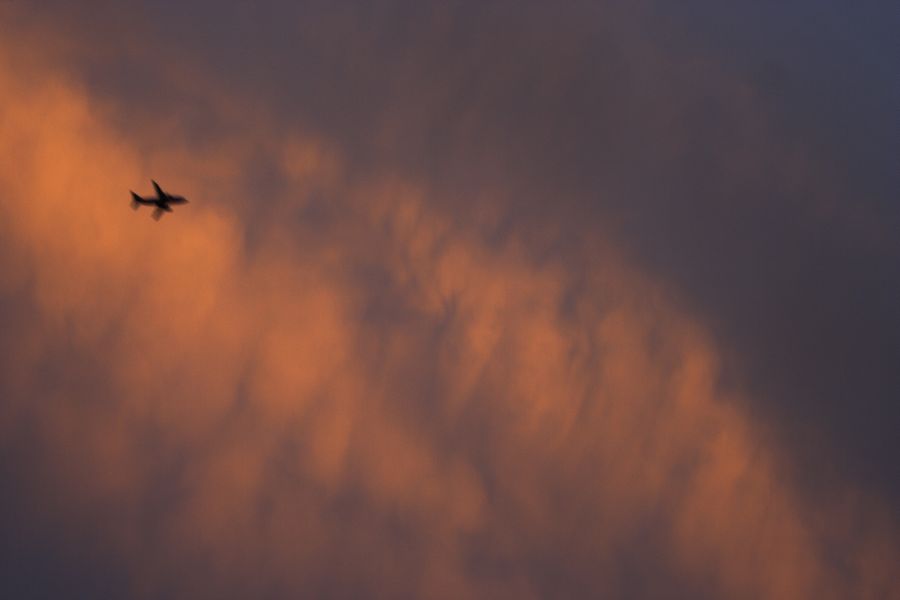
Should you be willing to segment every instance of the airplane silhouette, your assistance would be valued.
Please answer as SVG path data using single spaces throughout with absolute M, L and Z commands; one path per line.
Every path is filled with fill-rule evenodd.
M 136 211 L 142 204 L 156 207 L 151 215 L 155 220 L 159 220 L 165 212 L 173 212 L 171 205 L 176 205 L 188 203 L 188 200 L 181 196 L 173 195 L 164 192 L 159 185 L 155 181 L 151 180 L 157 194 L 157 198 L 144 198 L 132 191 L 131 190 L 132 200 L 131 206 Z

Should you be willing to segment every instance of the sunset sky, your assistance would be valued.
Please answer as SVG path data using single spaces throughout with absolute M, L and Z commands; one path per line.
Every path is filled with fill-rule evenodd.
M 900 599 L 900 51 L 900 10 L 884 1 L 727 2 L 470 0 L 214 1 L 0 1 L 0 598 L 319 598 L 534 599 L 581 598 Z M 158 221 L 129 207 L 131 190 L 149 197 L 152 178 L 191 201 Z

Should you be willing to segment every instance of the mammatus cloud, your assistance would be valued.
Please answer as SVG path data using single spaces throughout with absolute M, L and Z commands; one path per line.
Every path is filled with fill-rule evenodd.
M 26 72 L 6 47 L 0 61 L 0 285 L 5 311 L 0 414 L 5 463 L 17 507 L 62 555 L 97 555 L 131 595 L 149 597 L 538 597 L 657 596 L 879 598 L 898 594 L 896 523 L 880 500 L 847 488 L 828 489 L 815 501 L 797 491 L 784 450 L 720 383 L 718 351 L 696 319 L 679 308 L 666 287 L 637 270 L 598 232 L 577 232 L 574 263 L 536 258 L 517 231 L 496 238 L 502 182 L 479 198 L 479 210 L 463 217 L 429 201 L 430 188 L 399 173 L 383 172 L 355 178 L 329 140 L 259 124 L 201 150 L 172 128 L 163 144 L 122 136 L 103 105 L 60 69 L 36 59 Z M 193 204 L 158 223 L 128 210 L 128 191 L 157 174 Z M 256 197 L 242 177 L 261 155 L 288 185 Z M 242 110 L 210 102 L 239 120 Z

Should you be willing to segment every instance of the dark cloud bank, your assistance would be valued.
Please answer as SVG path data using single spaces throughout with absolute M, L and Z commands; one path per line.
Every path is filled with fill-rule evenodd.
M 269 3 L 195 3 L 173 6 L 109 3 L 4 9 L 3 120 L 2 343 L 2 574 L 17 596 L 342 597 L 886 597 L 896 593 L 897 538 L 900 305 L 896 62 L 888 43 L 893 14 L 872 2 L 850 10 L 828 2 L 739 9 L 692 1 L 677 9 L 646 3 Z M 200 200 L 154 229 L 112 201 L 152 174 Z

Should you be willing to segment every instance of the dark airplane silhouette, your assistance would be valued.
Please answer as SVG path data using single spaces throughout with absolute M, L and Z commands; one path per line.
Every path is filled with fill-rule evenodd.
M 132 209 L 137 210 L 142 205 L 156 206 L 151 216 L 156 220 L 160 219 L 164 212 L 173 212 L 171 205 L 175 205 L 188 203 L 188 200 L 181 196 L 173 195 L 164 192 L 161 188 L 155 181 L 151 180 L 157 194 L 157 198 L 144 198 L 140 196 L 132 191 Z

